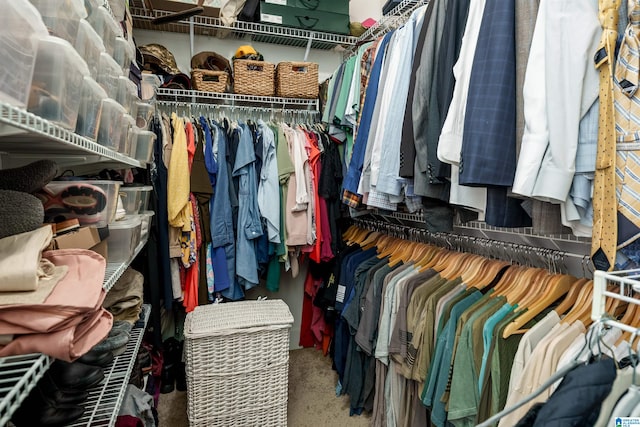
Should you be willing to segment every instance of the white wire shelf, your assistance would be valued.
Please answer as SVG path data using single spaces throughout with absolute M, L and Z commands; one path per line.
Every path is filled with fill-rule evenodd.
M 358 37 L 356 42 L 346 49 L 343 56 L 347 58 L 353 55 L 361 44 L 366 41 L 373 40 L 392 30 L 397 29 L 405 23 L 413 11 L 424 4 L 428 4 L 428 0 L 404 0 L 368 29 L 360 36 Z
M 640 292 L 640 269 L 635 269 L 612 272 L 595 271 L 593 283 L 594 287 L 592 305 L 592 314 L 591 316 L 594 321 L 601 321 L 608 326 L 613 326 L 625 331 L 635 334 L 639 332 L 636 328 L 614 319 L 610 314 L 606 312 L 606 298 L 616 299 L 631 304 L 640 305 L 640 300 L 633 292 Z M 617 285 L 617 291 L 611 290 L 611 285 Z
M 192 104 L 218 105 L 228 107 L 262 107 L 274 109 L 300 109 L 314 112 L 318 111 L 318 99 L 289 98 L 223 93 L 205 92 L 201 91 L 157 88 L 157 101 L 165 103 L 170 102 L 187 105 Z
M 49 367 L 52 361 L 50 357 L 43 354 L 31 354 L 27 355 L 13 356 L 0 358 L 0 426 L 4 426 L 32 389 Z M 148 241 L 146 237 L 136 248 L 131 259 L 125 263 L 107 263 L 103 287 L 107 293 L 124 272 L 131 262 L 139 253 Z M 150 310 L 147 310 L 145 325 L 147 321 Z M 125 361 L 123 354 L 120 359 Z
M 104 282 L 103 283 L 103 289 L 108 293 L 116 282 L 122 275 L 139 253 L 146 244 L 148 239 L 148 233 L 147 236 L 142 239 L 136 247 L 132 256 L 127 262 L 121 263 L 107 263 Z
M 43 375 L 48 369 L 51 363 L 51 358 L 42 354 L 30 354 L 26 355 L 14 356 L 0 358 L 0 425 L 4 426 L 9 420 L 12 415 Z
M 292 28 L 266 24 L 240 21 L 236 21 L 232 27 L 225 26 L 219 18 L 199 15 L 193 17 L 194 33 L 198 35 L 220 37 L 220 30 L 231 31 L 234 38 L 243 38 L 247 35 L 251 36 L 251 41 L 298 47 L 306 47 L 310 40 L 311 48 L 327 50 L 338 46 L 345 47 L 352 45 L 357 41 L 356 37 L 346 35 Z M 155 25 L 151 22 L 154 18 L 166 16 L 172 12 L 158 10 L 152 11 L 146 8 L 143 1 L 134 0 L 130 9 L 133 20 L 134 28 L 149 30 L 182 33 L 189 33 L 190 24 L 188 19 L 175 22 L 161 25 Z
M 137 160 L 109 149 L 95 142 L 74 133 L 25 110 L 0 101 L 0 152 L 36 156 L 41 159 L 43 152 L 50 158 L 66 158 L 70 159 L 64 164 L 83 164 L 92 162 L 113 161 L 125 165 L 144 168 L 144 164 Z
M 104 369 L 105 378 L 102 383 L 90 390 L 88 399 L 84 404 L 86 409 L 83 417 L 69 426 L 114 426 L 122 403 L 144 334 L 145 329 L 149 319 L 150 311 L 150 306 L 145 304 L 142 308 L 141 316 L 144 321 L 144 327 L 134 327 L 131 332 L 131 336 L 124 353 L 115 357 L 111 365 Z

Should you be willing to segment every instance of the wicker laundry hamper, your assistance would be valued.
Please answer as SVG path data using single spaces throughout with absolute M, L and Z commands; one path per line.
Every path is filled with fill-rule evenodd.
M 281 300 L 248 301 L 200 306 L 186 316 L 185 328 L 185 350 L 189 425 L 214 427 L 221 426 L 247 426 L 282 427 L 287 425 L 289 335 L 293 318 L 287 305 Z

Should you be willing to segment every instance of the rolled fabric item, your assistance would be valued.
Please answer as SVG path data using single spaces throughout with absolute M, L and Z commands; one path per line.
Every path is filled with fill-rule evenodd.
M 27 193 L 10 190 L 0 190 L 0 239 L 15 235 L 32 231 L 41 227 L 44 220 L 44 209 L 42 204 L 39 199 Z
M 42 256 L 42 251 L 50 244 L 53 234 L 51 227 L 40 224 L 39 228 L 28 232 L 17 234 L 0 239 L 0 291 L 33 291 L 37 289 L 39 278 L 47 275 L 40 267 Z M 2 217 L 2 210 L 0 206 L 0 217 Z M 27 196 L 25 193 L 18 193 Z M 2 300 L 0 295 L 0 305 Z
M 107 335 L 112 325 L 112 315 L 104 309 L 92 312 L 90 316 L 78 316 L 81 321 L 73 326 L 47 333 L 39 333 L 20 335 L 8 344 L 0 348 L 0 357 L 33 353 L 42 353 L 61 360 L 72 362 L 89 351 Z M 29 316 L 34 317 L 36 312 L 32 312 Z
M 58 175 L 58 167 L 57 163 L 51 160 L 46 159 L 36 161 L 21 167 L 0 170 L 0 190 L 10 190 L 28 193 L 32 193 L 41 189 Z

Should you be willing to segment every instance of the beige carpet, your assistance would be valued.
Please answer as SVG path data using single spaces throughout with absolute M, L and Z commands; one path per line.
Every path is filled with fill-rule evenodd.
M 331 368 L 331 360 L 315 349 L 303 349 L 290 351 L 289 380 L 288 425 L 295 427 L 312 427 L 335 426 L 356 427 L 369 425 L 370 418 L 366 416 L 349 417 L 349 402 L 347 396 L 335 397 L 336 374 Z M 161 395 L 158 407 L 160 427 L 188 427 L 186 392 L 172 392 L 174 393 Z

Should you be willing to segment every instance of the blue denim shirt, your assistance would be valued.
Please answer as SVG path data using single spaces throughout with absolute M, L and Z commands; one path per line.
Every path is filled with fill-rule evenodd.
M 224 194 L 228 194 L 228 175 L 226 171 L 226 161 L 217 162 L 215 156 L 212 135 L 217 141 L 217 147 L 223 146 L 222 155 L 226 155 L 224 137 L 224 132 L 214 124 L 210 128 L 206 119 L 201 116 L 200 121 L 206 141 L 204 153 L 206 166 L 214 192 L 210 200 L 210 227 L 212 236 L 211 255 L 211 262 L 214 275 L 214 292 L 220 292 L 228 290 L 231 286 L 231 281 L 235 275 L 235 247 L 231 222 L 231 209 L 229 198 Z
M 258 285 L 258 268 L 256 250 L 257 240 L 263 233 L 259 209 L 257 201 L 257 180 L 255 166 L 256 159 L 251 131 L 246 124 L 239 124 L 240 137 L 235 159 L 235 163 L 232 176 L 239 178 L 239 184 L 238 199 L 239 203 L 238 224 L 236 240 L 236 273 L 239 284 L 246 290 Z
M 343 182 L 343 189 L 358 195 L 358 186 L 363 166 L 367 142 L 371 123 L 371 119 L 376 102 L 380 75 L 385 50 L 388 43 L 391 38 L 392 33 L 387 33 L 380 43 L 373 67 L 369 78 L 369 82 L 366 89 L 365 101 L 360 121 L 359 131 L 353 146 L 353 151 L 347 172 Z

